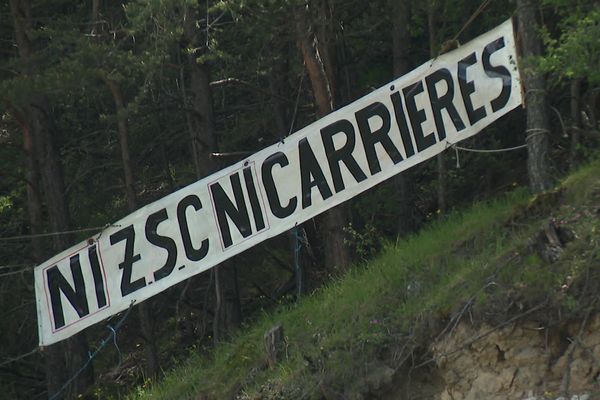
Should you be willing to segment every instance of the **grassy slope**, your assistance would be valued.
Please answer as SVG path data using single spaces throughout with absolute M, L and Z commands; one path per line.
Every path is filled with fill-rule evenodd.
M 383 364 L 400 372 L 409 360 L 413 365 L 427 359 L 426 346 L 468 310 L 472 319 L 493 324 L 500 323 L 539 303 L 562 310 L 564 315 L 581 313 L 586 304 L 585 296 L 589 290 L 591 280 L 598 278 L 598 231 L 600 227 L 597 206 L 600 202 L 600 162 L 596 162 L 567 178 L 555 192 L 538 197 L 531 197 L 522 189 L 495 201 L 476 204 L 467 211 L 454 213 L 442 221 L 435 222 L 418 234 L 388 246 L 378 257 L 367 264 L 355 267 L 342 279 L 306 298 L 299 305 L 266 315 L 231 341 L 216 350 L 212 360 L 195 353 L 182 365 L 167 374 L 163 381 L 156 385 L 139 389 L 129 397 L 136 399 L 240 398 L 319 398 L 327 391 L 334 393 L 362 393 L 368 385 L 368 373 Z M 534 249 L 535 238 L 541 227 L 551 216 L 577 236 L 569 243 L 559 261 L 550 265 L 542 261 Z M 284 359 L 274 370 L 266 368 L 263 346 L 263 333 L 277 323 L 282 323 L 287 341 Z M 542 310 L 527 318 L 543 318 Z

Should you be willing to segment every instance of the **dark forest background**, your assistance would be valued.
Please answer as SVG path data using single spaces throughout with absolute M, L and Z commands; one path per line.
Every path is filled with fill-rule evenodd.
M 0 12 L 0 398 L 42 398 L 58 392 L 108 332 L 102 323 L 62 343 L 37 351 L 37 331 L 32 267 L 133 211 L 277 141 L 326 114 L 366 94 L 424 62 L 471 39 L 514 16 L 517 22 L 527 109 L 517 109 L 461 146 L 473 149 L 503 149 L 528 144 L 527 148 L 495 153 L 449 151 L 402 174 L 291 232 L 262 244 L 135 307 L 118 336 L 119 349 L 110 346 L 59 395 L 73 398 L 82 392 L 93 398 L 98 386 L 121 392 L 155 378 L 194 347 L 206 352 L 267 309 L 296 300 L 343 273 L 353 264 L 368 260 L 385 242 L 413 233 L 432 219 L 443 218 L 448 211 L 526 185 L 534 192 L 546 191 L 566 172 L 596 154 L 600 136 L 598 121 L 600 85 L 600 3 L 592 0 L 372 0 L 220 0 L 188 0 L 74 1 L 2 0 Z

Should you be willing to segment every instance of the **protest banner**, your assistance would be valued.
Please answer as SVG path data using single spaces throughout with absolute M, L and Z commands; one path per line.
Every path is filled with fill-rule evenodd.
M 431 60 L 407 74 L 237 163 L 173 193 L 132 213 L 89 239 L 55 256 L 34 269 L 40 345 L 48 345 L 67 338 L 87 327 L 159 293 L 183 280 L 190 278 L 259 243 L 283 232 L 347 200 L 397 174 L 440 153 L 453 144 L 472 136 L 522 103 L 522 98 L 512 22 L 507 22 L 453 51 Z

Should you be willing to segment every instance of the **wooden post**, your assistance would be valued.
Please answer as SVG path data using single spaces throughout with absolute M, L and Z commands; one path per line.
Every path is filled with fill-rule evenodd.
M 267 361 L 269 368 L 273 369 L 281 358 L 283 351 L 285 347 L 285 340 L 283 328 L 282 324 L 277 324 L 266 332 L 263 337 L 264 341 Z

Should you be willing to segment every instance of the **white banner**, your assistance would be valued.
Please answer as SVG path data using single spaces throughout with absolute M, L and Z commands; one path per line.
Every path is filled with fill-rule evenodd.
M 186 187 L 136 211 L 92 238 L 61 253 L 39 266 L 34 270 L 40 345 L 48 345 L 69 337 L 85 328 L 129 307 L 134 300 L 138 303 L 235 255 L 269 238 L 279 234 L 347 200 L 408 168 L 434 156 L 453 144 L 472 136 L 522 103 L 512 24 L 508 21 L 463 46 L 426 63 L 400 78 L 240 162 Z

